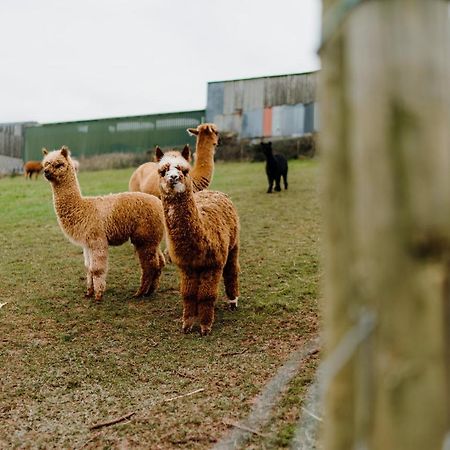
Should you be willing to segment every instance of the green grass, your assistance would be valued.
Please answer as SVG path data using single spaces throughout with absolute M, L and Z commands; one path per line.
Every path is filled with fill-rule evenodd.
M 67 240 L 59 229 L 53 209 L 50 185 L 44 180 L 26 181 L 22 178 L 0 179 L 0 303 L 6 303 L 0 313 L 0 448 L 121 448 L 209 448 L 229 429 L 223 419 L 241 420 L 248 414 L 256 397 L 292 351 L 317 334 L 318 264 L 319 217 L 317 187 L 318 164 L 314 161 L 290 161 L 290 185 L 288 191 L 267 195 L 263 163 L 226 163 L 217 165 L 212 188 L 228 193 L 237 207 L 241 221 L 241 293 L 239 310 L 231 313 L 220 300 L 212 335 L 206 338 L 181 334 L 181 302 L 178 292 L 178 274 L 173 264 L 165 267 L 158 292 L 149 299 L 137 300 L 131 298 L 139 283 L 139 266 L 130 244 L 111 248 L 106 293 L 100 305 L 83 298 L 85 280 L 82 251 Z M 306 362 L 285 392 L 264 432 L 266 439 L 256 435 L 249 444 L 254 448 L 288 447 L 299 413 L 301 399 L 314 373 L 316 360 Z M 125 191 L 132 169 L 112 171 L 82 172 L 79 180 L 85 195 Z M 93 431 L 88 428 L 93 424 L 123 415 L 128 412 L 136 412 L 131 421 Z M 195 395 L 168 402 L 168 398 L 185 394 L 200 388 L 205 390 Z

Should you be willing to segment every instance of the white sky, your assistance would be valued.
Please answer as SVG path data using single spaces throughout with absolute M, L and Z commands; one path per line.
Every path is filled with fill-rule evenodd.
M 321 0 L 22 0 L 0 0 L 0 40 L 2 44 L 0 78 L 0 123 L 32 120 L 40 123 L 168 112 L 205 108 L 207 81 L 214 81 L 311 71 L 320 68 L 316 52 L 319 44 Z

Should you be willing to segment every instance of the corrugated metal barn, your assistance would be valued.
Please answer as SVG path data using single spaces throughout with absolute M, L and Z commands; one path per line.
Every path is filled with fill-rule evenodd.
M 207 88 L 207 110 L 201 110 L 59 123 L 39 124 L 35 122 L 0 124 L 0 172 L 20 171 L 23 160 L 41 159 L 41 150 L 43 146 L 51 149 L 58 148 L 62 145 L 68 145 L 76 156 L 90 156 L 100 154 L 121 152 L 128 153 L 147 151 L 157 145 L 164 147 L 174 146 L 178 147 L 187 143 L 195 146 L 195 139 L 187 135 L 186 128 L 194 127 L 205 121 L 217 123 L 220 132 L 234 132 L 238 139 L 267 138 L 273 139 L 295 137 L 318 130 L 318 112 L 316 100 L 316 72 L 225 81 L 209 82 Z
M 149 115 L 81 121 L 38 125 L 26 128 L 25 135 L 24 160 L 41 159 L 41 151 L 42 147 L 53 149 L 59 148 L 63 145 L 68 145 L 76 156 L 90 156 L 100 154 L 120 152 L 142 152 L 153 148 L 157 145 L 162 147 L 171 146 L 180 146 L 187 143 L 194 145 L 195 139 L 187 135 L 186 128 L 195 127 L 205 120 L 205 110 L 191 111 Z
M 208 122 L 213 122 L 217 124 L 220 130 L 236 133 L 241 138 L 286 137 L 298 136 L 318 130 L 318 118 L 316 102 L 316 84 L 317 72 L 296 74 L 216 82 L 208 82 L 206 118 Z
M 23 163 L 22 158 L 23 154 L 25 129 L 28 126 L 34 125 L 37 122 L 19 122 L 17 123 L 6 123 L 0 124 L 0 173 L 8 173 L 21 171 Z

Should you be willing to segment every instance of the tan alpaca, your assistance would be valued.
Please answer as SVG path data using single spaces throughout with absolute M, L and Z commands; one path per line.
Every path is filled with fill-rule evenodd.
M 196 161 L 191 173 L 194 192 L 206 189 L 209 185 L 212 179 L 214 168 L 214 154 L 219 138 L 219 134 L 214 124 L 202 124 L 195 128 L 191 128 L 187 129 L 188 133 L 197 136 L 196 143 Z M 149 162 L 138 167 L 132 175 L 129 182 L 129 191 L 138 191 L 148 193 L 160 197 L 158 169 L 158 164 L 154 162 Z
M 164 231 L 162 203 L 158 198 L 144 193 L 124 193 L 93 197 L 82 197 L 68 147 L 50 152 L 43 150 L 44 155 L 43 164 L 45 177 L 50 181 L 53 192 L 54 207 L 60 227 L 69 240 L 83 248 L 85 266 L 87 271 L 87 297 L 95 296 L 96 301 L 101 299 L 106 287 L 108 245 L 120 245 L 130 239 L 138 254 L 142 270 L 140 287 L 134 296 L 151 294 L 158 286 L 160 274 L 164 264 L 164 258 L 159 247 Z
M 239 217 L 230 199 L 224 193 L 204 190 L 194 193 L 189 164 L 189 147 L 185 146 L 182 153 L 171 151 L 164 154 L 158 146 L 156 154 L 159 165 L 158 169 L 160 180 L 161 198 L 163 204 L 167 239 L 170 257 L 180 270 L 181 280 L 180 290 L 183 298 L 183 332 L 189 332 L 198 320 L 202 336 L 210 333 L 214 317 L 214 304 L 218 294 L 220 280 L 223 275 L 226 294 L 232 309 L 236 308 L 239 294 L 239 282 L 238 278 L 239 268 Z

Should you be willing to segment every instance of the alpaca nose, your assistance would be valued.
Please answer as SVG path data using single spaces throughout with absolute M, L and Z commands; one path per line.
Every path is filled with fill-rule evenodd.
M 177 174 L 171 174 L 170 176 L 170 180 L 173 181 L 178 181 L 179 177 Z

